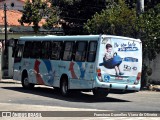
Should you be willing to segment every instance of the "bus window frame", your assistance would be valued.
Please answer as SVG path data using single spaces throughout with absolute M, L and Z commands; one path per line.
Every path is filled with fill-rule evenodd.
M 41 49 L 45 49 L 46 46 L 45 44 L 45 47 L 43 47 L 43 43 L 47 43 L 48 42 L 49 44 L 49 49 L 48 47 L 47 52 L 44 53 L 46 54 L 48 52 L 48 55 L 45 55 L 45 57 L 42 55 L 42 50 L 41 51 L 41 59 L 50 59 L 51 49 L 50 51 L 51 47 L 51 41 L 42 41 L 41 43 L 42 47 L 43 48 Z M 46 56 L 47 56 L 47 57 L 46 58 Z
M 64 41 L 63 44 L 63 50 L 62 48 L 63 52 L 62 55 L 61 60 L 66 61 L 72 61 L 74 58 L 73 53 L 74 55 L 75 42 L 76 41 Z M 71 53 L 71 58 L 69 60 L 67 59 L 68 60 L 64 59 L 64 54 L 66 50 L 65 51 L 66 44 L 67 42 L 71 42 L 73 45 L 72 46 L 72 50 L 70 51 Z
M 85 62 L 87 57 L 88 47 L 88 41 L 82 41 L 84 40 L 80 41 L 76 41 L 75 46 L 75 48 L 74 55 L 75 53 L 74 57 L 74 61 L 79 62 Z M 76 53 L 78 52 L 85 52 L 84 59 L 82 61 L 82 57 L 81 55 L 81 60 L 76 60 Z M 83 51 L 77 51 L 78 49 L 78 44 L 81 42 L 85 42 L 86 43 L 85 46 L 85 50 Z M 83 54 L 84 53 L 82 53 L 82 54 Z
M 28 54 L 28 57 L 24 56 L 25 49 L 26 45 L 26 43 L 30 43 L 32 46 L 33 41 L 25 41 L 23 53 L 23 58 L 31 58 L 31 52 L 26 53 Z M 28 49 L 27 47 L 27 51 L 32 48 L 33 47 L 29 47 Z M 31 49 L 30 51 L 32 51 Z
M 42 49 L 41 48 L 42 46 L 42 41 L 33 41 L 33 45 L 32 52 L 33 51 L 31 55 L 31 58 L 36 59 L 37 59 L 41 58 Z M 35 48 L 35 47 L 36 46 L 36 48 L 40 48 L 38 50 L 40 50 L 40 51 L 35 54 L 34 52 Z M 38 42 L 41 43 L 41 46 L 40 47 L 37 45 L 35 45 L 34 47 L 34 44 L 37 44 Z M 38 53 L 38 57 L 36 54 Z M 34 54 L 33 55 L 33 53 L 34 53 Z M 39 55 L 39 53 L 40 53 L 40 54 Z
M 95 62 L 96 58 L 97 51 L 98 43 L 97 41 L 89 41 L 89 45 L 87 50 L 87 62 Z M 90 51 L 90 45 L 92 42 L 96 43 L 96 50 L 94 51 Z M 90 52 L 94 53 L 94 60 L 93 61 L 89 61 L 88 58 L 89 60 L 89 56 Z
M 53 60 L 61 60 L 61 56 L 62 52 L 61 54 L 63 47 L 63 41 L 51 41 L 50 44 L 51 42 L 50 46 L 50 59 Z M 60 50 L 58 50 L 59 52 L 59 57 L 57 59 L 53 59 L 51 56 L 52 56 L 52 49 L 53 45 L 52 47 L 53 43 L 60 43 Z

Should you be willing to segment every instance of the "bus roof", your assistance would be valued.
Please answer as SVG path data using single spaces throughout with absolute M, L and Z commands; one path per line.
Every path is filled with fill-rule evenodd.
M 51 35 L 47 35 L 45 36 L 30 36 L 20 37 L 20 39 L 18 40 L 23 41 L 40 41 L 38 40 L 42 41 L 46 41 L 50 40 L 49 41 L 51 40 L 56 41 L 54 40 L 59 41 L 67 40 L 71 41 L 74 40 L 72 41 L 79 40 L 86 40 L 86 41 L 90 40 L 94 41 L 98 41 L 100 37 L 106 38 L 104 37 L 115 38 L 123 39 L 126 40 L 124 39 L 129 40 L 133 40 L 139 42 L 141 42 L 140 39 L 136 39 L 127 37 L 120 36 L 110 35 L 83 35 L 67 36 L 61 36 Z
M 133 38 L 121 36 L 109 35 L 103 35 L 101 36 L 105 38 L 106 37 L 110 38 L 114 38 L 126 40 L 132 40 L 133 42 L 133 40 L 138 42 L 142 42 L 140 41 L 142 40 Z
M 60 41 L 67 40 L 71 41 L 74 40 L 72 41 L 79 40 L 83 40 L 81 39 L 88 41 L 88 40 L 92 40 L 93 42 L 93 40 L 97 41 L 99 39 L 100 35 L 84 35 L 70 36 L 58 36 L 52 35 L 48 35 L 46 36 L 32 36 L 20 37 L 20 40 L 29 41 L 40 41 L 38 40 L 44 41 L 51 40 L 56 41 L 54 40 Z

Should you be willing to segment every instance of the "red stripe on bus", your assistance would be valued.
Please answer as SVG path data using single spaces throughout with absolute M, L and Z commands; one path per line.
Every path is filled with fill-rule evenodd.
M 39 83 L 37 84 L 41 84 L 44 85 L 45 84 L 40 74 L 39 73 L 39 66 L 41 62 L 37 60 L 35 62 L 34 68 L 37 82 Z
M 73 65 L 74 67 L 74 62 L 70 62 L 70 65 L 69 70 L 71 73 L 72 78 L 73 78 L 77 79 L 77 77 L 74 70 Z

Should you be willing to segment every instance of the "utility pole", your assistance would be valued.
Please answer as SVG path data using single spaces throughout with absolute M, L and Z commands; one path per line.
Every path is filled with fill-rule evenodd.
M 7 12 L 6 8 L 6 6 L 7 8 L 6 3 L 4 3 L 4 20 L 5 32 L 5 49 L 8 49 L 6 48 L 7 46 L 7 17 L 6 12 Z
M 139 21 L 139 17 L 144 11 L 144 0 L 137 0 L 137 18 Z M 141 28 L 139 28 L 137 36 L 139 39 L 141 36 Z
M 144 0 L 137 0 L 137 15 L 139 15 L 143 13 L 144 11 Z

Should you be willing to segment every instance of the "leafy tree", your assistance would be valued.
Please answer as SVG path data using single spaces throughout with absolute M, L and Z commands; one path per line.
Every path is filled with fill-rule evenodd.
M 160 3 L 160 0 L 144 0 L 145 2 L 144 1 L 145 7 L 146 12 L 147 11 L 152 8 L 153 8 L 158 4 Z
M 88 19 L 91 19 L 93 15 L 97 12 L 99 14 L 102 10 L 106 8 L 106 6 L 110 6 L 110 4 L 115 3 L 119 4 L 118 3 L 119 0 L 52 0 L 53 5 L 57 6 L 58 9 L 59 7 L 59 14 L 60 20 L 64 21 L 60 23 L 62 23 L 62 26 L 66 34 L 86 34 L 83 28 L 84 24 L 85 23 L 86 23 Z M 125 0 L 126 6 L 128 6 L 132 11 L 136 12 L 136 6 L 137 0 Z M 148 9 L 154 6 L 158 3 L 160 2 L 159 0 L 145 0 L 145 9 Z M 134 32 L 133 34 L 135 34 Z
M 160 51 L 160 30 L 159 32 L 160 26 L 160 4 L 156 5 L 152 8 L 146 11 L 141 15 L 139 16 L 138 25 L 139 29 L 140 27 L 140 31 L 139 31 L 141 35 L 140 38 L 142 40 L 143 52 L 143 60 L 148 59 L 151 61 L 155 59 L 158 53 L 159 55 Z M 146 84 L 150 81 L 148 81 L 148 75 L 149 77 L 152 73 L 152 70 L 149 65 L 148 67 L 145 62 L 143 62 L 142 79 L 142 86 L 148 85 Z
M 52 4 L 50 4 L 50 7 L 49 7 L 45 10 L 46 22 L 43 26 L 45 29 L 49 29 L 53 28 L 53 25 L 57 24 L 58 20 L 59 20 L 57 14 L 58 16 L 58 11 L 56 7 Z M 53 1 L 51 0 L 50 0 L 49 4 L 50 3 Z
M 29 25 L 33 23 L 33 28 L 35 32 L 38 32 L 39 28 L 40 28 L 38 24 L 39 24 L 39 23 L 42 19 L 43 17 L 47 17 L 46 20 L 47 23 L 44 25 L 47 29 L 48 27 L 46 26 L 53 26 L 52 22 L 53 24 L 55 21 L 55 17 L 54 13 L 56 13 L 52 11 L 55 11 L 51 9 L 54 8 L 47 5 L 48 2 L 47 2 L 40 0 L 32 0 L 32 2 L 29 0 L 27 0 L 25 4 L 23 9 L 25 9 L 22 12 L 23 14 L 20 20 L 18 21 L 22 24 L 20 25 L 24 25 L 24 23 L 30 24 Z
M 86 24 L 84 25 L 84 29 L 90 34 L 109 34 L 125 36 L 133 37 L 136 38 L 139 31 L 141 35 L 140 38 L 142 40 L 143 44 L 143 57 L 145 58 L 149 58 L 149 60 L 151 60 L 155 59 L 157 54 L 160 53 L 160 30 L 159 32 L 160 26 L 160 4 L 156 5 L 155 7 L 150 9 L 137 18 L 136 15 L 136 9 L 129 9 L 129 7 L 125 4 L 123 0 L 119 0 L 119 2 L 118 4 L 114 3 L 109 6 L 99 14 L 97 13 L 91 18 L 93 19 L 88 20 Z
M 160 4 L 157 5 L 153 8 L 150 9 L 140 16 L 138 24 L 141 31 L 140 30 L 141 34 L 141 38 L 143 42 L 143 54 L 144 58 L 149 58 L 149 60 L 153 60 L 157 57 L 155 56 L 160 53 L 160 30 L 159 32 L 160 28 Z
M 156 6 L 159 2 L 160 4 L 160 1 L 158 0 L 144 0 L 144 3 L 145 11 L 149 10 L 150 8 L 154 8 L 154 6 Z M 136 6 L 138 0 L 125 0 L 125 3 L 129 5 L 130 9 L 131 8 L 137 7 Z
M 53 5 L 56 5 L 59 9 L 59 16 L 62 21 L 63 19 L 62 26 L 65 32 L 65 34 L 84 34 L 83 31 L 83 24 L 89 19 L 97 12 L 99 12 L 103 9 L 105 8 L 106 4 L 105 5 L 105 0 L 57 0 L 55 1 L 53 0 Z
M 97 13 L 91 18 L 93 19 L 88 20 L 86 24 L 84 25 L 84 29 L 89 32 L 87 33 L 94 34 L 109 34 L 125 36 L 134 37 L 136 36 L 136 33 L 137 29 L 135 25 L 136 25 L 136 9 L 129 9 L 129 8 L 125 3 L 123 0 L 119 0 L 119 2 L 118 4 L 114 3 L 112 3 L 104 10 L 99 14 Z

